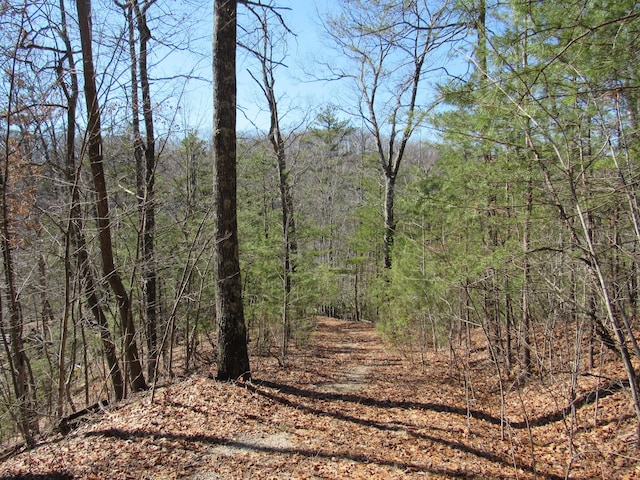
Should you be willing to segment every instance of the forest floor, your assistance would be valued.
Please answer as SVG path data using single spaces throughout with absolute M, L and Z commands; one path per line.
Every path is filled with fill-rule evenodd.
M 53 435 L 41 441 L 34 449 L 18 453 L 0 464 L 0 478 L 169 479 L 386 479 L 439 478 L 489 479 L 640 478 L 640 452 L 635 445 L 635 422 L 626 391 L 585 397 L 572 416 L 562 395 L 563 381 L 551 386 L 532 381 L 526 387 L 503 386 L 505 402 L 501 402 L 499 383 L 491 374 L 485 348 L 475 349 L 473 378 L 451 369 L 447 352 L 430 352 L 420 361 L 384 343 L 370 324 L 320 318 L 309 346 L 292 352 L 288 368 L 280 369 L 273 358 L 252 357 L 253 382 L 219 383 L 208 377 L 205 371 L 156 390 L 152 400 L 151 392 L 137 395 L 96 415 L 67 436 Z M 592 384 L 586 382 L 581 391 L 586 392 Z

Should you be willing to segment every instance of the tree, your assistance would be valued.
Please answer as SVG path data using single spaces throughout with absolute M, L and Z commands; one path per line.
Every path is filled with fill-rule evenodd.
M 26 444 L 31 447 L 35 441 L 34 435 L 38 432 L 38 422 L 35 405 L 35 385 L 29 357 L 25 349 L 23 308 L 16 277 L 15 254 L 16 241 L 15 232 L 16 203 L 19 203 L 18 196 L 27 196 L 27 192 L 19 190 L 20 176 L 29 174 L 20 172 L 28 169 L 28 130 L 20 126 L 24 105 L 20 98 L 19 89 L 24 83 L 19 71 L 20 58 L 19 53 L 26 32 L 27 14 L 26 9 L 22 8 L 13 13 L 17 17 L 16 28 L 13 32 L 13 44 L 6 58 L 7 62 L 6 74 L 8 86 L 5 127 L 2 133 L 2 162 L 0 170 L 0 252 L 2 256 L 3 284 L 3 294 L 7 304 L 4 308 L 0 297 L 0 330 L 18 410 L 14 415 L 19 430 Z M 9 318 L 4 318 L 5 307 Z
M 326 65 L 336 78 L 348 78 L 353 80 L 357 94 L 357 110 L 375 140 L 380 170 L 384 179 L 384 267 L 388 269 L 392 266 L 392 250 L 397 220 L 395 214 L 396 182 L 409 140 L 417 128 L 422 124 L 427 108 L 420 100 L 424 98 L 421 89 L 426 74 L 433 70 L 427 59 L 431 53 L 453 37 L 459 31 L 459 27 L 453 20 L 453 10 L 448 1 L 438 2 L 435 6 L 426 0 L 416 0 L 408 2 L 382 1 L 342 0 L 341 15 L 330 17 L 327 23 L 327 29 L 338 50 L 350 63 L 345 67 Z
M 629 52 L 637 55 L 633 31 L 637 28 L 639 16 L 632 2 L 623 2 L 609 8 L 568 13 L 558 5 L 528 7 L 514 6 L 515 15 L 526 18 L 528 25 L 543 26 L 546 32 L 523 36 L 526 46 L 537 54 L 519 65 L 510 60 L 508 49 L 499 50 L 509 76 L 515 73 L 512 81 L 501 79 L 500 88 L 507 104 L 514 107 L 528 127 L 524 130 L 527 151 L 543 179 L 550 203 L 555 206 L 558 220 L 569 237 L 567 248 L 580 258 L 589 283 L 598 290 L 604 318 L 594 318 L 596 330 L 618 355 L 625 369 L 638 423 L 638 434 L 640 439 L 640 388 L 633 357 L 640 358 L 640 351 L 629 315 L 634 289 L 620 286 L 635 276 L 635 254 L 622 245 L 636 243 L 639 237 L 636 187 L 627 183 L 626 178 L 637 175 L 636 167 L 628 161 L 630 152 L 637 147 L 634 137 L 634 119 L 637 103 L 624 92 L 630 83 L 637 85 L 637 74 L 628 72 Z M 599 57 L 611 57 L 613 61 L 592 63 L 593 52 Z M 611 197 L 600 193 L 608 188 L 617 193 Z M 601 218 L 606 216 L 609 224 L 603 228 Z M 591 50 L 585 57 L 583 49 Z
M 259 8 L 248 7 L 256 24 L 255 31 L 251 32 L 240 44 L 245 49 L 258 61 L 259 75 L 249 72 L 262 91 L 267 102 L 270 121 L 268 136 L 276 161 L 282 220 L 283 286 L 281 354 L 280 362 L 284 364 L 291 332 L 290 308 L 292 288 L 292 278 L 296 270 L 297 238 L 294 205 L 288 160 L 286 140 L 282 130 L 278 101 L 275 85 L 276 79 L 275 73 L 278 66 L 284 65 L 284 54 L 276 59 L 277 51 L 286 44 L 286 35 L 290 33 L 283 20 L 275 11 L 270 3 Z M 282 32 L 273 24 L 279 22 Z
M 214 186 L 214 213 L 215 217 L 214 238 L 214 273 L 216 284 L 216 308 L 218 344 L 216 378 L 223 381 L 250 378 L 250 368 L 247 347 L 247 338 L 243 305 L 238 242 L 237 207 L 237 188 L 236 101 L 236 60 L 237 0 L 215 0 L 214 8 L 213 61 L 214 95 L 213 137 Z
M 57 68 L 59 77 L 58 82 L 66 101 L 66 141 L 64 155 L 64 174 L 68 185 L 70 201 L 68 225 L 65 234 L 65 252 L 72 252 L 76 260 L 76 266 L 83 286 L 87 304 L 93 317 L 92 325 L 99 332 L 116 400 L 124 399 L 125 385 L 117 354 L 116 344 L 113 340 L 105 312 L 99 298 L 97 282 L 92 267 L 84 231 L 84 225 L 81 205 L 78 167 L 76 160 L 76 116 L 79 94 L 79 83 L 73 46 L 69 36 L 65 3 L 61 3 L 59 32 L 65 48 L 60 52 Z M 64 369 L 67 328 L 66 322 L 70 315 L 65 310 L 59 346 L 59 383 L 58 390 L 59 400 L 58 415 L 62 417 L 62 399 L 65 386 Z M 71 267 L 69 264 L 66 289 L 69 298 L 73 289 L 69 283 L 71 279 Z M 70 309 L 70 302 L 65 302 L 65 308 Z
M 88 143 L 87 150 L 93 179 L 97 216 L 98 232 L 103 273 L 115 295 L 120 316 L 123 333 L 125 354 L 132 388 L 135 391 L 145 390 L 147 387 L 139 358 L 135 334 L 135 325 L 129 296 L 115 265 L 111 235 L 111 230 L 108 195 L 103 163 L 103 148 L 99 102 L 93 61 L 91 19 L 91 0 L 76 0 L 82 52 L 85 99 L 88 117 Z
M 640 356 L 634 322 L 637 281 L 638 209 L 636 184 L 628 180 L 638 175 L 636 162 L 630 161 L 637 153 L 637 47 L 633 40 L 639 17 L 635 2 L 600 2 L 596 4 L 515 2 L 494 6 L 493 28 L 485 28 L 484 2 L 480 0 L 474 63 L 476 74 L 449 92 L 443 91 L 455 108 L 443 114 L 444 126 L 465 169 L 478 171 L 473 187 L 493 187 L 469 203 L 484 205 L 482 218 L 491 260 L 486 278 L 497 277 L 500 268 L 504 277 L 483 287 L 485 312 L 480 312 L 480 322 L 490 316 L 495 327 L 500 314 L 505 316 L 507 328 L 514 312 L 520 311 L 521 374 L 526 377 L 535 367 L 534 337 L 538 325 L 544 323 L 545 332 L 555 332 L 555 321 L 576 332 L 572 356 L 572 375 L 574 380 L 568 400 L 573 402 L 581 364 L 583 325 L 589 323 L 604 345 L 617 354 L 624 368 L 637 418 L 640 419 L 640 394 L 635 360 Z M 520 272 L 509 272 L 508 258 L 517 258 Z M 520 285 L 520 301 L 508 293 L 511 284 Z M 553 286 L 554 295 L 547 293 L 548 286 Z M 469 297 L 478 295 L 469 288 Z
M 142 6 L 138 0 L 129 0 L 126 4 L 117 4 L 124 10 L 128 28 L 128 39 L 131 62 L 131 99 L 134 157 L 136 161 L 136 192 L 141 228 L 141 270 L 145 320 L 145 329 L 147 344 L 147 377 L 153 381 L 156 375 L 158 358 L 157 331 L 157 285 L 155 247 L 155 189 L 156 157 L 154 119 L 151 101 L 151 92 L 148 66 L 149 46 L 151 35 L 147 22 L 147 11 L 156 0 L 143 1 Z M 140 90 L 142 94 L 142 114 L 144 121 L 145 140 L 143 140 L 140 127 Z M 138 49 L 136 49 L 135 32 L 136 27 L 138 32 Z

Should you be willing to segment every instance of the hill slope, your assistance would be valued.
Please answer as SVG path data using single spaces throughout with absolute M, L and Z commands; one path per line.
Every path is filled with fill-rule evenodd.
M 322 479 L 479 478 L 564 478 L 569 471 L 569 478 L 640 478 L 639 455 L 629 440 L 634 426 L 625 391 L 606 396 L 596 404 L 585 402 L 573 420 L 563 415 L 561 395 L 539 385 L 511 391 L 505 398 L 503 422 L 499 392 L 487 369 L 477 371 L 467 389 L 452 375 L 445 355 L 433 353 L 426 360 L 424 370 L 381 342 L 372 325 L 320 318 L 312 345 L 293 356 L 291 367 L 283 371 L 268 359 L 253 359 L 253 383 L 220 384 L 200 374 L 157 391 L 152 404 L 150 392 L 113 407 L 65 437 L 53 437 L 32 450 L 18 454 L 0 465 L 1 478 L 172 479 L 283 479 L 306 478 Z M 597 415 L 598 427 L 592 426 Z

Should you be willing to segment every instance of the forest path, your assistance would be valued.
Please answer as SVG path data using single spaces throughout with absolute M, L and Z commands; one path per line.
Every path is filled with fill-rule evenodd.
M 555 444 L 537 439 L 532 444 L 524 421 L 513 422 L 504 437 L 499 415 L 500 402 L 490 395 L 467 402 L 461 383 L 449 377 L 447 359 L 438 354 L 429 355 L 425 371 L 383 343 L 371 324 L 320 318 L 310 345 L 291 354 L 289 368 L 281 370 L 271 358 L 252 358 L 253 381 L 249 383 L 219 383 L 199 374 L 158 390 L 152 405 L 149 392 L 107 410 L 101 417 L 66 436 L 48 440 L 33 450 L 17 455 L 0 465 L 0 478 L 168 479 L 218 480 L 239 479 L 308 479 L 515 478 L 564 479 L 564 455 Z M 539 438 L 548 438 L 562 430 L 552 424 L 553 431 Z M 586 478 L 590 476 L 574 475 L 570 478 Z

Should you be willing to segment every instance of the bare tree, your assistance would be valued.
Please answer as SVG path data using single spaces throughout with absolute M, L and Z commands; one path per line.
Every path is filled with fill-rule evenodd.
M 107 188 L 103 164 L 103 147 L 101 127 L 101 117 L 93 62 L 91 16 L 91 0 L 76 0 L 82 50 L 85 98 L 88 114 L 88 143 L 87 148 L 95 191 L 98 231 L 103 272 L 116 298 L 123 331 L 125 354 L 131 385 L 134 391 L 144 391 L 147 387 L 138 354 L 138 350 L 135 337 L 135 326 L 129 296 L 114 262 Z
M 18 19 L 14 36 L 13 48 L 7 57 L 9 86 L 6 110 L 6 123 L 2 138 L 3 156 L 0 173 L 0 249 L 2 256 L 4 280 L 3 290 L 7 305 L 3 307 L 0 302 L 0 331 L 7 358 L 10 374 L 17 403 L 17 412 L 13 416 L 25 442 L 29 446 L 33 445 L 38 428 L 37 418 L 35 414 L 35 394 L 30 362 L 25 350 L 25 341 L 23 335 L 24 321 L 18 287 L 16 283 L 14 252 L 14 231 L 12 224 L 10 189 L 14 181 L 12 177 L 17 169 L 11 165 L 20 162 L 22 157 L 27 157 L 20 133 L 14 131 L 15 123 L 20 122 L 18 113 L 23 107 L 18 101 L 19 76 L 18 71 L 18 51 L 25 33 L 26 9 L 22 8 L 15 14 Z M 1 318 L 5 307 L 8 313 L 8 319 Z
M 84 225 L 80 199 L 78 167 L 76 160 L 76 117 L 79 94 L 79 85 L 73 46 L 69 37 L 65 3 L 60 1 L 60 26 L 59 31 L 64 47 L 57 64 L 58 82 L 66 101 L 66 118 L 65 173 L 70 195 L 69 219 L 65 237 L 66 252 L 73 251 L 88 307 L 93 317 L 93 325 L 98 331 L 102 342 L 116 401 L 124 398 L 124 381 L 117 354 L 116 346 L 111 334 L 106 316 L 99 299 L 97 282 L 95 278 L 83 229 Z M 59 378 L 58 393 L 59 397 L 58 416 L 62 416 L 62 400 L 65 388 L 65 369 L 64 365 L 66 344 L 67 326 L 69 315 L 71 285 L 66 285 L 67 297 L 60 336 L 59 353 Z M 68 265 L 67 282 L 71 280 L 71 265 Z M 70 262 L 70 254 L 66 262 Z
M 454 14 L 449 1 L 414 0 L 407 2 L 384 1 L 372 3 L 361 0 L 342 0 L 340 13 L 328 18 L 326 28 L 337 49 L 349 62 L 347 66 L 326 65 L 335 78 L 348 78 L 354 82 L 358 112 L 374 138 L 380 169 L 384 178 L 384 266 L 389 269 L 392 264 L 392 248 L 396 226 L 395 209 L 396 181 L 409 139 L 422 122 L 427 108 L 426 104 L 421 104 L 419 94 L 426 75 L 435 69 L 428 63 L 429 55 L 453 37 L 461 29 L 452 19 Z
M 286 41 L 286 35 L 290 33 L 283 20 L 271 4 L 260 7 L 248 6 L 249 10 L 256 23 L 255 31 L 250 31 L 239 45 L 246 50 L 258 61 L 259 69 L 258 76 L 249 70 L 250 74 L 262 91 L 267 102 L 270 120 L 268 138 L 276 158 L 276 166 L 278 174 L 278 185 L 280 197 L 282 224 L 283 276 L 282 333 L 280 363 L 284 364 L 287 353 L 289 339 L 291 335 L 290 300 L 292 289 L 292 278 L 295 271 L 295 257 L 297 250 L 296 228 L 290 171 L 288 164 L 286 138 L 282 131 L 276 87 L 276 79 L 275 72 L 278 66 L 282 66 L 285 58 L 276 58 L 278 48 Z
M 146 0 L 142 4 L 137 0 L 130 0 L 123 4 L 115 2 L 124 10 L 128 28 L 128 40 L 131 63 L 131 101 L 134 157 L 136 161 L 136 192 L 141 228 L 141 268 L 147 347 L 147 375 L 149 379 L 154 380 L 158 358 L 157 331 L 157 286 L 155 248 L 155 177 L 157 157 L 156 158 L 154 119 L 151 101 L 151 92 L 148 65 L 149 42 L 151 38 L 151 33 L 147 24 L 147 12 L 156 0 Z M 140 91 L 142 95 L 142 116 L 144 120 L 145 139 L 142 138 L 140 119 Z M 135 29 L 138 33 L 138 48 L 136 48 Z

